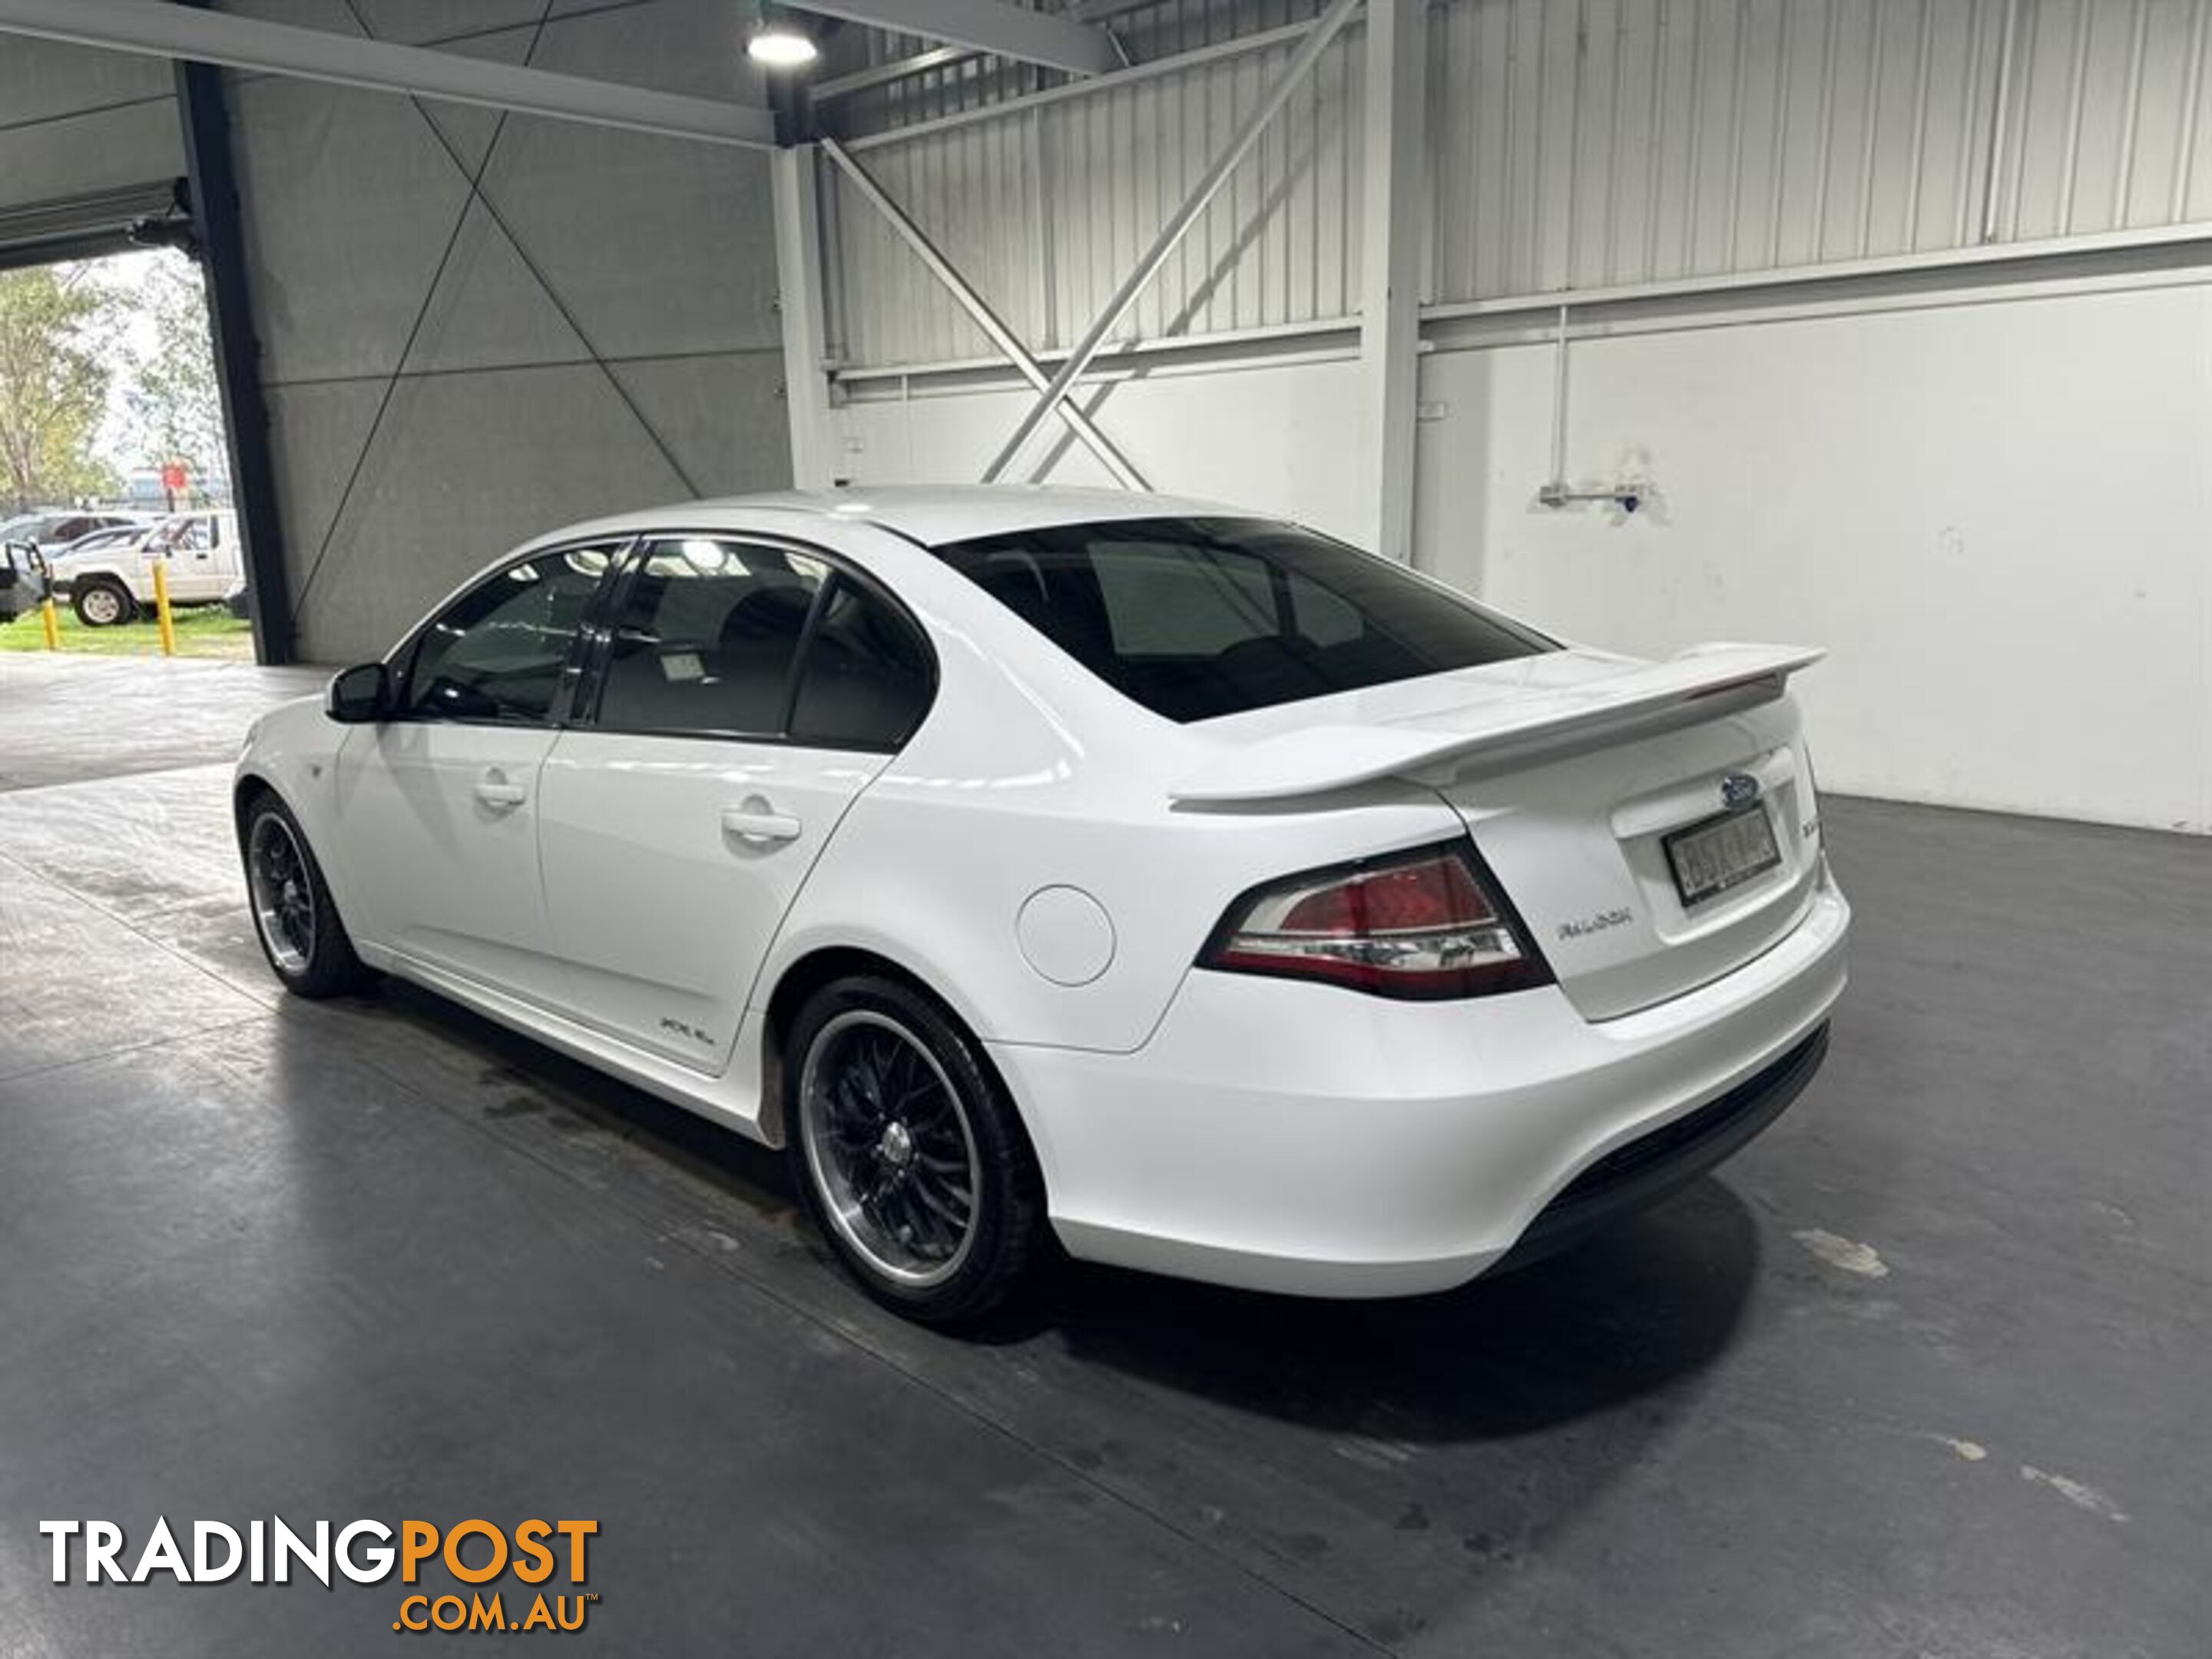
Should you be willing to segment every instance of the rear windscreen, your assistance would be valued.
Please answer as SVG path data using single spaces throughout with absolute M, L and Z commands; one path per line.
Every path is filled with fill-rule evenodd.
M 1154 518 L 1043 528 L 942 545 L 934 551 L 1103 680 L 1154 713 L 1183 723 L 1557 649 L 1555 643 L 1384 561 L 1292 526 L 1243 519 Z

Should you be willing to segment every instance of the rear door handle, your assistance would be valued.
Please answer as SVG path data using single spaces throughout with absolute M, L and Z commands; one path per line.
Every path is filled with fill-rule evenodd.
M 511 810 L 524 804 L 527 799 L 527 790 L 523 785 L 508 781 L 495 772 L 477 782 L 474 787 L 475 797 L 483 805 L 501 811 Z
M 776 811 L 764 799 L 754 796 L 738 806 L 724 808 L 720 819 L 723 830 L 742 840 L 759 845 L 795 840 L 802 833 L 803 824 L 797 817 Z

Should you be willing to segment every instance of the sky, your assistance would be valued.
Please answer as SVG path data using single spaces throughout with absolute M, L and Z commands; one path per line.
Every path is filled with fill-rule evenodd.
M 183 255 L 166 250 L 146 249 L 113 256 L 96 262 L 102 282 L 128 296 L 142 289 L 161 260 L 182 260 Z M 103 452 L 112 455 L 122 451 L 128 413 L 125 400 L 128 376 L 119 372 L 111 379 L 99 442 Z M 157 330 L 141 306 L 127 309 L 123 326 L 123 356 L 131 360 L 149 354 L 157 342 Z

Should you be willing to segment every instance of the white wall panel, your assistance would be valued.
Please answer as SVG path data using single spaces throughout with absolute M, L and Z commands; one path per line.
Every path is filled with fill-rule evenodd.
M 1665 653 L 1705 638 L 1748 638 L 1822 644 L 1832 658 L 1801 681 L 1824 785 L 1855 793 L 2197 830 L 2212 830 L 2212 289 L 2187 287 L 1687 330 L 1577 343 L 1570 360 L 1568 451 L 1570 476 L 1642 474 L 1656 490 L 1650 508 L 1632 518 L 1539 507 L 1534 496 L 1550 465 L 1553 356 L 1541 344 L 1435 353 L 1424 361 L 1422 443 L 1417 556 L 1426 568 L 1572 637 L 1644 653 Z
M 1165 372 L 1090 390 L 1085 405 L 1161 490 L 1183 492 L 1291 517 L 1346 537 L 1358 537 L 1366 520 L 1359 509 L 1355 469 L 1346 464 L 1347 413 L 1357 414 L 1358 365 L 1348 354 L 1338 360 Z M 976 477 L 1025 409 L 1030 394 L 1006 388 L 858 399 L 840 411 L 841 473 L 861 485 Z M 1032 446 L 1032 453 L 1049 458 L 1034 476 L 1057 483 L 1110 487 L 1113 482 L 1081 444 L 1065 440 Z

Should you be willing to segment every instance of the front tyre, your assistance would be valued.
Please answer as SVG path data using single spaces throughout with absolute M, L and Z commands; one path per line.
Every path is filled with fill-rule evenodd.
M 131 621 L 135 614 L 136 602 L 128 590 L 119 583 L 103 577 L 82 580 L 76 586 L 71 605 L 80 622 L 88 628 L 114 626 Z
M 263 791 L 250 801 L 242 817 L 240 842 L 256 933 L 270 968 L 289 991 L 317 1000 L 360 988 L 368 973 L 354 951 L 322 874 L 295 817 L 273 793 Z
M 867 975 L 837 980 L 815 994 L 799 1012 L 785 1051 L 786 1119 L 793 1176 L 815 1218 L 844 1265 L 876 1300 L 921 1323 L 951 1324 L 975 1319 L 1020 1290 L 1040 1253 L 1045 1224 L 1042 1182 L 1017 1113 L 972 1040 L 934 1000 L 897 981 Z

